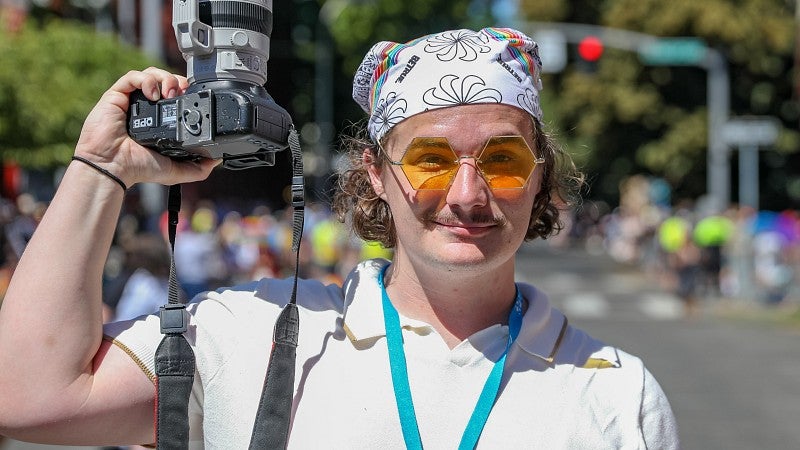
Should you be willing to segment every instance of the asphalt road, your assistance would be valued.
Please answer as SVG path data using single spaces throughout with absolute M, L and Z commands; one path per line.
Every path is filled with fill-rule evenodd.
M 518 256 L 518 278 L 527 279 L 546 291 L 572 322 L 595 336 L 642 358 L 665 390 L 677 419 L 683 448 L 687 450 L 745 450 L 758 449 L 781 450 L 800 449 L 800 332 L 753 321 L 726 319 L 717 314 L 721 303 L 720 299 L 703 299 L 700 314 L 685 319 L 682 302 L 660 288 L 651 276 L 644 275 L 638 268 L 618 264 L 603 256 L 594 256 L 578 251 L 555 251 L 539 246 L 530 246 Z
M 716 300 L 704 300 L 700 314 L 690 319 L 684 317 L 682 303 L 637 268 L 618 264 L 603 255 L 590 255 L 581 251 L 554 251 L 543 245 L 530 245 L 519 252 L 516 278 L 534 283 L 550 295 L 554 303 L 566 313 L 572 322 L 595 336 L 642 358 L 668 395 L 678 422 L 684 450 L 785 450 L 800 449 L 800 333 L 748 321 L 724 319 L 714 313 Z M 51 450 L 68 448 L 33 445 L 10 441 L 0 446 L 0 450 Z M 87 448 L 69 447 L 74 450 Z

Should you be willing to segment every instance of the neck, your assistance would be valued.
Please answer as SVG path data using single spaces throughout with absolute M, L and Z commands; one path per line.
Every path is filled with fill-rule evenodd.
M 476 332 L 498 323 L 506 324 L 509 312 L 515 297 L 514 272 L 514 258 L 496 268 L 480 272 L 460 272 L 427 268 L 420 268 L 401 258 L 396 257 L 392 265 L 387 271 L 385 280 L 387 292 L 393 304 L 400 314 L 430 324 L 442 337 L 451 349 Z

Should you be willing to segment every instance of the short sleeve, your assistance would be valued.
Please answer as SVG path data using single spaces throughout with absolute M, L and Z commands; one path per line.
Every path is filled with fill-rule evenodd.
M 640 418 L 640 423 L 642 435 L 646 448 L 650 449 L 679 450 L 680 446 L 677 425 L 671 406 L 659 383 L 645 367 Z

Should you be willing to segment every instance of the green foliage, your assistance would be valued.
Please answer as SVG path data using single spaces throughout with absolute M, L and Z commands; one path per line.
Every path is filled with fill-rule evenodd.
M 336 88 L 338 123 L 358 120 L 364 115 L 351 98 L 351 90 L 352 77 L 367 51 L 375 43 L 386 40 L 398 42 L 405 42 L 424 35 L 454 28 L 479 28 L 492 25 L 487 12 L 474 9 L 477 3 L 472 0 L 356 0 L 352 1 L 338 0 L 320 0 L 323 10 L 330 10 L 330 32 L 336 45 L 337 61 L 339 69 L 335 84 Z
M 375 1 L 350 2 L 341 8 L 337 17 L 332 17 L 331 31 L 339 51 L 344 57 L 343 69 L 353 73 L 369 46 L 381 40 L 390 40 L 398 42 L 404 42 L 423 35 L 451 28 L 477 26 L 487 26 L 488 17 L 469 13 L 470 0 L 408 0 L 404 1 L 388 0 Z M 338 0 L 326 0 L 333 3 Z
M 66 163 L 72 153 L 86 115 L 108 87 L 123 74 L 132 69 L 142 69 L 157 63 L 147 58 L 139 50 L 121 43 L 115 36 L 98 33 L 88 25 L 67 21 L 54 20 L 41 24 L 30 22 L 17 34 L 5 33 L 0 41 L 0 54 L 4 55 L 0 68 L 0 159 L 14 161 L 23 166 L 43 168 Z
M 636 54 L 607 48 L 595 73 L 586 74 L 572 68 L 544 78 L 545 90 L 555 93 L 555 100 L 543 111 L 569 149 L 575 151 L 594 184 L 591 194 L 615 203 L 621 180 L 638 172 L 665 178 L 675 190 L 673 198 L 696 198 L 705 193 L 706 156 L 708 141 L 706 74 L 705 69 L 693 67 L 650 67 L 642 65 Z M 795 89 L 794 52 L 797 27 L 794 17 L 795 2 L 780 0 L 672 0 L 609 0 L 605 1 L 521 0 L 522 16 L 538 21 L 588 23 L 660 36 L 697 36 L 726 57 L 731 81 L 731 116 L 765 115 L 778 117 L 785 126 L 771 151 L 787 163 L 782 167 L 766 167 L 773 171 L 765 177 L 785 180 L 775 192 L 764 186 L 764 198 L 779 204 L 792 201 L 800 205 L 800 196 L 791 193 L 785 185 L 800 185 L 800 136 L 796 127 L 800 116 Z

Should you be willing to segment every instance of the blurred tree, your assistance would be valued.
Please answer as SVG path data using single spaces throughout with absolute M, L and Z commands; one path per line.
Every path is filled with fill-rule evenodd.
M 337 58 L 336 63 L 338 68 L 333 85 L 336 89 L 336 111 L 335 124 L 355 121 L 363 117 L 363 113 L 351 98 L 352 88 L 352 77 L 370 46 L 381 40 L 405 42 L 423 35 L 453 28 L 478 28 L 492 25 L 489 1 L 472 0 L 320 0 L 321 7 L 327 10 L 330 33 L 336 45 Z
M 563 134 L 594 182 L 591 195 L 616 203 L 620 180 L 635 173 L 652 174 L 667 179 L 675 191 L 674 198 L 696 198 L 705 193 L 707 136 L 706 72 L 697 67 L 644 67 L 635 54 L 607 48 L 594 74 L 588 75 L 577 70 L 569 70 L 545 78 L 545 92 L 551 103 L 549 123 Z M 521 0 L 521 14 L 531 20 L 589 23 L 661 36 L 697 36 L 727 57 L 731 82 L 731 115 L 768 115 L 778 117 L 785 126 L 773 151 L 762 153 L 762 171 L 768 171 L 767 180 L 775 180 L 762 186 L 763 205 L 774 209 L 800 205 L 800 134 L 796 131 L 800 114 L 794 89 L 793 56 L 797 27 L 794 18 L 795 3 L 787 0 L 677 0 L 666 2 L 655 0 L 609 0 L 605 1 Z
M 0 46 L 3 62 L 0 66 L 0 158 L 4 161 L 12 160 L 24 167 L 45 168 L 67 163 L 73 151 L 84 119 L 104 91 L 120 76 L 132 68 L 140 68 L 158 64 L 143 55 L 139 50 L 121 43 L 112 35 L 100 34 L 90 25 L 64 20 L 47 20 L 42 22 L 28 21 L 18 33 L 1 33 Z

